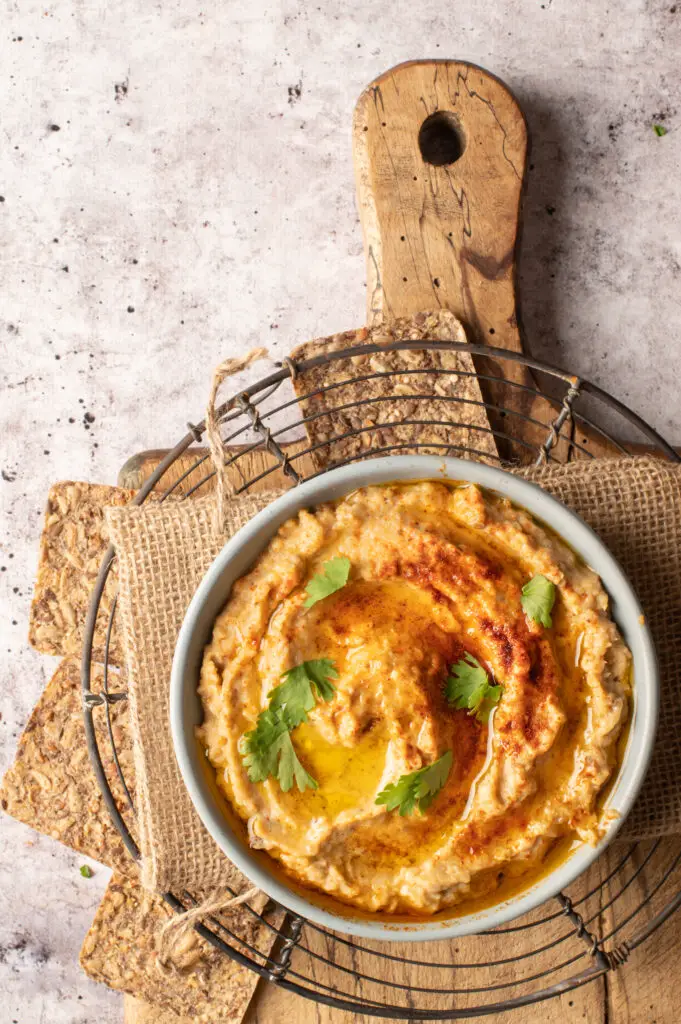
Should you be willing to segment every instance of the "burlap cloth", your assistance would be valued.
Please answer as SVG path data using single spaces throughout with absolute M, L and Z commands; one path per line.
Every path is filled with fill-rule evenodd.
M 156 505 L 108 509 L 107 517 L 119 564 L 119 601 L 128 667 L 138 791 L 138 808 L 143 884 L 156 890 L 179 889 L 244 888 L 245 883 L 202 826 L 185 789 L 173 754 L 168 721 L 168 683 L 176 638 L 188 604 L 199 582 L 226 540 L 276 495 L 271 492 L 225 499 L 223 505 L 226 516 L 222 533 L 214 530 L 215 497 Z M 681 832 L 681 467 L 647 458 L 579 462 L 563 466 L 523 470 L 520 474 L 540 485 L 583 517 L 597 531 L 635 586 L 655 639 L 661 672 L 662 691 L 660 727 L 653 761 L 640 797 L 621 834 L 627 839 L 656 837 Z

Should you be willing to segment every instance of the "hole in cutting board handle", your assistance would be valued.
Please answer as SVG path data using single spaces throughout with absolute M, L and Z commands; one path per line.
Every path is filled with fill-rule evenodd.
M 425 162 L 435 166 L 444 166 L 456 162 L 463 154 L 465 147 L 465 138 L 459 122 L 454 115 L 447 111 L 436 111 L 425 119 L 419 131 L 418 142 L 421 154 Z

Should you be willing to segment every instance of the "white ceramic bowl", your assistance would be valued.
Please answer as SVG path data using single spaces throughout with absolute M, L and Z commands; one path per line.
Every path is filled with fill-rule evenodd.
M 658 712 L 658 671 L 652 641 L 632 585 L 594 532 L 577 516 L 538 487 L 500 469 L 474 462 L 432 456 L 406 455 L 370 460 L 333 470 L 291 489 L 258 514 L 225 545 L 199 586 L 188 609 L 178 638 L 171 675 L 170 706 L 173 742 L 181 773 L 197 812 L 219 847 L 252 882 L 283 906 L 323 926 L 354 935 L 387 940 L 425 940 L 468 934 L 495 927 L 531 910 L 569 885 L 594 861 L 613 838 L 639 792 L 653 748 Z M 357 913 L 289 882 L 267 854 L 249 849 L 242 826 L 215 784 L 214 773 L 194 733 L 203 716 L 197 688 L 204 647 L 210 637 L 215 619 L 227 601 L 233 583 L 245 573 L 282 523 L 306 507 L 342 497 L 357 487 L 400 480 L 447 479 L 473 482 L 504 495 L 550 525 L 599 575 L 611 599 L 611 612 L 633 654 L 634 695 L 632 720 L 622 764 L 604 807 L 617 813 L 598 847 L 581 844 L 552 871 L 510 899 L 461 916 L 403 923 Z

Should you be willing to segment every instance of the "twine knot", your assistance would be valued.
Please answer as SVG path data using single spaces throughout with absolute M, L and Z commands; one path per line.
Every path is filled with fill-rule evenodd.
M 157 967 L 162 974 L 171 973 L 175 970 L 182 970 L 192 965 L 186 963 L 188 951 L 196 945 L 195 925 L 203 918 L 232 911 L 256 896 L 260 891 L 256 886 L 236 896 L 227 895 L 223 892 L 215 893 L 193 907 L 175 915 L 164 924 L 157 934 Z
M 253 349 L 243 356 L 226 359 L 215 368 L 206 413 L 206 432 L 212 459 L 216 474 L 216 494 L 215 527 L 216 533 L 221 533 L 226 517 L 226 503 L 234 493 L 234 488 L 229 479 L 225 462 L 224 448 L 219 426 L 220 417 L 235 404 L 239 396 L 235 396 L 223 407 L 217 408 L 216 403 L 219 390 L 224 381 L 248 367 L 257 360 L 268 357 L 268 352 L 266 348 L 261 347 Z

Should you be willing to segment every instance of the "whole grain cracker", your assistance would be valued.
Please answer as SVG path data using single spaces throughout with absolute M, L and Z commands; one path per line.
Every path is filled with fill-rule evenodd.
M 103 512 L 105 505 L 126 505 L 135 492 L 115 487 L 76 482 L 61 482 L 52 486 L 49 492 L 41 541 L 38 571 L 29 623 L 29 643 L 41 653 L 61 655 L 81 655 L 85 623 L 93 588 L 109 543 Z M 115 562 L 103 591 L 94 637 L 93 660 L 103 661 L 109 612 L 117 588 Z M 121 664 L 121 647 L 116 629 L 112 631 L 109 663 Z
M 239 965 L 199 937 L 196 932 L 190 932 L 174 963 L 161 971 L 156 951 L 156 936 L 160 928 L 174 913 L 161 898 L 143 889 L 137 880 L 114 874 L 80 952 L 80 964 L 91 978 L 192 1020 L 223 1024 L 238 1024 L 242 1019 L 258 980 L 257 974 Z M 268 954 L 274 933 L 242 906 L 229 916 L 228 927 L 246 943 Z M 232 940 L 238 949 L 243 947 Z
M 112 823 L 89 760 L 83 720 L 79 662 L 69 657 L 62 662 L 41 696 L 20 739 L 15 760 L 0 784 L 0 807 L 14 818 L 63 843 L 78 852 L 116 869 L 129 872 L 135 870 L 135 864 Z M 110 704 L 111 725 L 121 766 L 128 786 L 134 797 L 134 768 L 126 702 Z M 96 708 L 92 714 L 103 765 L 119 808 L 123 810 L 127 805 L 124 791 L 116 775 L 103 708 Z M 94 667 L 92 689 L 102 689 L 102 669 Z M 121 684 L 116 673 L 109 677 L 109 689 L 119 689 Z
M 190 1024 L 191 1018 L 185 1016 L 181 1018 L 173 1012 L 152 1005 L 129 995 L 124 995 L 124 1007 L 123 1024 Z
M 296 374 L 293 383 L 303 414 L 309 418 L 305 425 L 311 445 L 321 445 L 312 455 L 318 469 L 367 455 L 370 450 L 397 446 L 400 452 L 470 457 L 469 448 L 483 460 L 496 461 L 497 450 L 476 376 L 465 376 L 475 372 L 471 355 L 464 351 L 421 350 L 387 351 L 344 358 Z M 463 326 L 451 312 L 442 310 L 387 321 L 375 327 L 346 332 L 309 342 L 294 349 L 290 356 L 295 362 L 368 343 L 386 344 L 401 340 L 467 341 Z M 357 380 L 367 375 L 388 372 L 394 375 L 366 380 Z M 320 394 L 310 394 L 321 388 L 332 388 Z M 342 437 L 348 431 L 355 436 Z

